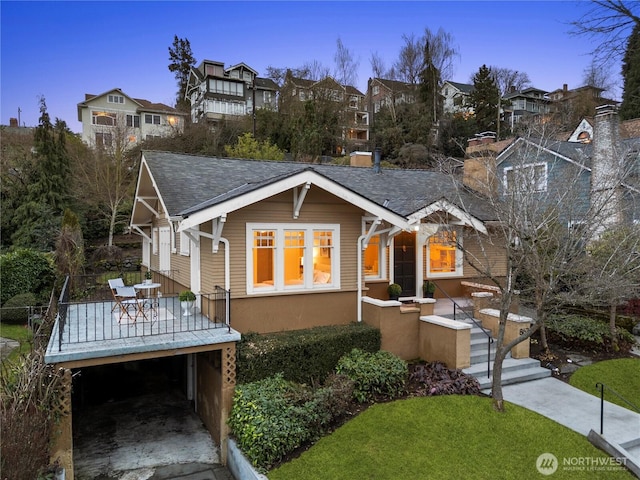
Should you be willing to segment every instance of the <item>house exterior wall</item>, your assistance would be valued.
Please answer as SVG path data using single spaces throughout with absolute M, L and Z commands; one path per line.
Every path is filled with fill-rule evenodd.
M 357 242 L 361 232 L 362 211 L 338 198 L 313 186 L 307 195 L 298 219 L 293 220 L 293 195 L 291 190 L 228 215 L 222 236 L 229 241 L 230 273 L 232 299 L 231 306 L 231 320 L 233 328 L 241 332 L 266 332 L 306 328 L 316 326 L 348 323 L 356 320 L 357 284 Z M 246 223 L 261 223 L 316 224 L 340 224 L 340 288 L 326 291 L 275 292 L 252 294 L 247 294 L 246 264 L 247 260 L 246 243 Z M 225 245 L 221 244 L 217 253 L 213 253 L 210 239 L 201 236 L 201 267 L 203 292 L 211 292 L 216 285 L 224 286 L 224 273 Z M 201 226 L 201 231 L 211 232 L 211 221 Z
M 521 152 L 511 155 L 498 164 L 497 170 L 498 192 L 504 201 L 508 195 L 505 191 L 504 178 L 506 168 L 516 168 L 525 164 L 545 164 L 547 168 L 547 186 L 545 191 L 537 192 L 531 191 L 530 195 L 537 197 L 537 205 L 533 202 L 528 202 L 541 210 L 556 207 L 560 209 L 560 219 L 565 226 L 572 222 L 579 221 L 584 218 L 588 211 L 590 202 L 590 173 L 571 162 L 561 159 L 550 153 L 531 149 L 525 149 Z M 558 204 L 559 197 L 563 199 L 562 204 Z
M 162 113 L 146 110 L 126 95 L 118 92 L 114 91 L 85 102 L 87 106 L 81 109 L 82 135 L 82 141 L 91 146 L 96 146 L 96 133 L 111 134 L 115 143 L 118 138 L 120 142 L 128 146 L 132 146 L 145 139 L 149 136 L 167 137 L 184 129 L 184 120 L 181 115 L 175 115 L 164 112 Z M 116 113 L 117 126 L 93 125 L 91 116 L 94 111 Z M 127 115 L 140 116 L 140 127 L 127 127 L 126 120 Z M 160 116 L 160 124 L 145 124 L 145 114 Z M 124 104 L 108 102 L 108 95 L 116 95 L 124 98 Z

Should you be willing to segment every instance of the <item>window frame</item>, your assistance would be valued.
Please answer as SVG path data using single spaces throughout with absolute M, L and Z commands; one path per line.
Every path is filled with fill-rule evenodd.
M 161 125 L 161 116 L 156 114 L 145 114 L 144 123 L 148 125 Z M 148 121 L 149 116 L 150 118 L 151 121 Z M 156 121 L 157 118 L 157 123 Z
M 528 163 L 520 165 L 513 165 L 505 167 L 502 174 L 503 180 L 503 191 L 505 195 L 512 195 L 519 192 L 534 192 L 532 193 L 546 192 L 548 188 L 548 166 L 547 162 L 536 162 L 534 163 Z M 535 168 L 542 167 L 544 171 L 538 180 L 534 175 L 535 184 L 532 183 L 525 188 L 521 188 L 515 191 L 513 185 L 509 183 L 508 178 L 509 174 L 513 171 L 514 178 L 517 172 L 533 169 L 535 176 Z M 529 190 L 529 187 L 533 187 L 533 190 Z M 515 177 L 514 180 L 518 180 Z
M 112 94 L 108 94 L 107 99 L 107 103 L 120 104 L 124 104 L 125 102 L 124 96 L 120 95 Z
M 340 224 L 308 223 L 246 223 L 246 277 L 245 281 L 247 294 L 265 294 L 310 293 L 330 290 L 334 291 L 340 288 Z M 304 265 L 314 265 L 313 259 L 321 256 L 330 259 L 331 270 L 329 283 L 314 283 L 314 269 L 304 269 L 302 285 L 286 285 L 284 268 L 285 264 L 285 231 L 304 232 Z M 254 235 L 255 231 L 273 231 L 275 240 L 274 251 L 274 275 L 273 285 L 256 287 L 253 282 L 254 260 Z M 331 232 L 332 243 L 326 247 L 319 247 L 314 245 L 314 232 Z M 313 255 L 316 248 L 318 255 Z
M 378 273 L 375 275 L 368 275 L 365 268 L 365 281 L 385 280 L 388 279 L 387 262 L 387 249 L 382 235 L 374 233 L 371 238 L 372 239 L 378 237 Z M 371 228 L 372 221 L 363 219 L 361 232 L 364 236 L 367 232 L 368 228 Z M 365 267 L 365 257 L 366 249 L 362 252 L 363 258 L 363 267 Z M 368 250 L 369 245 L 367 247 Z
M 438 231 L 427 239 L 426 246 L 426 261 L 427 279 L 458 278 L 464 276 L 464 253 L 462 248 L 460 248 L 463 244 L 463 229 L 449 225 L 440 225 Z M 442 234 L 444 232 L 451 232 L 452 230 L 455 234 L 455 270 L 451 272 L 433 272 L 431 268 L 431 239 L 435 236 Z

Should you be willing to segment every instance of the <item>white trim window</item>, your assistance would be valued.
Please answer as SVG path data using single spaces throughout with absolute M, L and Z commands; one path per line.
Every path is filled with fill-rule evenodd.
M 437 278 L 458 277 L 463 275 L 463 252 L 461 248 L 462 242 L 462 237 L 461 232 L 457 229 L 446 227 L 442 227 L 439 231 L 429 237 L 427 245 L 427 258 L 428 278 Z
M 144 117 L 145 124 L 149 124 L 160 125 L 161 123 L 161 116 L 159 115 L 149 114 L 145 114 Z
M 109 94 L 107 98 L 107 102 L 109 103 L 124 104 L 125 102 L 124 96 L 120 95 Z
M 363 253 L 363 263 L 365 278 L 369 280 L 381 279 L 386 278 L 386 249 L 383 240 L 379 234 L 374 234 L 371 237 Z M 363 222 L 363 228 L 362 233 L 365 234 L 367 229 L 371 228 L 371 222 Z
M 113 127 L 117 126 L 117 114 L 113 112 L 97 111 L 92 111 L 92 124 L 95 125 Z
M 543 162 L 506 167 L 503 172 L 503 185 L 505 194 L 539 192 L 543 192 L 547 190 L 547 163 Z
M 246 227 L 246 241 L 247 259 L 246 272 L 248 293 L 260 293 L 333 289 L 340 287 L 340 226 L 336 224 L 274 224 L 248 223 Z

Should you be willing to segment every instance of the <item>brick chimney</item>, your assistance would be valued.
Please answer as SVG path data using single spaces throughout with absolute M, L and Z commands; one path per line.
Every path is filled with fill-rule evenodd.
M 10 120 L 9 126 L 12 127 L 19 127 L 17 118 L 11 117 Z
M 620 124 L 616 106 L 610 105 L 603 105 L 596 108 L 593 137 L 593 149 L 591 170 L 591 203 L 596 212 L 601 211 L 601 227 L 597 230 L 601 231 L 623 220 L 622 192 L 620 186 L 624 178 L 624 153 L 621 148 L 620 135 Z

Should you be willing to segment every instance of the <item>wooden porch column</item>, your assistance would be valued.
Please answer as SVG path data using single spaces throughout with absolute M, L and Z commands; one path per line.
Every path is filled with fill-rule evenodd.
M 231 343 L 223 349 L 222 354 L 221 370 L 222 374 L 220 424 L 220 453 L 222 464 L 227 465 L 228 449 L 228 436 L 229 430 L 227 422 L 232 406 L 233 398 L 236 382 L 236 343 Z
M 72 386 L 72 377 L 70 369 L 63 369 L 59 401 L 57 408 L 57 413 L 59 418 L 58 422 L 54 422 L 52 426 L 51 437 L 50 462 L 53 463 L 58 461 L 60 466 L 65 469 L 65 478 L 70 480 L 74 479 L 73 458 L 72 413 L 72 402 L 71 398 Z

